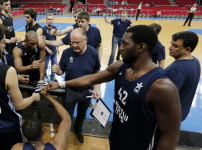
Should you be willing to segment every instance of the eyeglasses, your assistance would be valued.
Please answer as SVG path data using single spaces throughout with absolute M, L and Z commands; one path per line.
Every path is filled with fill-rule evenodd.
M 81 43 L 85 38 L 86 40 L 86 37 L 84 37 L 83 40 L 82 40 L 80 41 L 73 41 L 75 42 L 70 41 L 69 44 L 71 45 L 75 45 L 73 44 L 78 45 L 82 44 Z

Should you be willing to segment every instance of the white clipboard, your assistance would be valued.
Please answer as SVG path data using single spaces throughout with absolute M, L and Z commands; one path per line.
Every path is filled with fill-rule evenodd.
M 111 111 L 106 105 L 103 101 L 102 99 L 97 99 L 94 105 L 91 110 L 90 115 L 98 122 L 100 126 L 104 129 L 111 114 Z

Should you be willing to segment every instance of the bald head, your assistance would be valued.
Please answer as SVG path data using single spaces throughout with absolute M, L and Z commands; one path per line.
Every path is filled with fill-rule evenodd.
M 38 39 L 38 37 L 36 33 L 37 32 L 32 31 L 28 31 L 25 36 L 26 41 L 30 40 L 31 39 Z
M 80 36 L 86 37 L 86 32 L 81 28 L 77 28 L 73 30 L 70 35 L 70 40 L 72 36 L 77 37 L 82 37 Z

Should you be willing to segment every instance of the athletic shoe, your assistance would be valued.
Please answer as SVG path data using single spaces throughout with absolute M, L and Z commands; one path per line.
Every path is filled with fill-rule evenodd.
M 190 26 L 192 25 L 187 25 Z
M 186 24 L 182 25 L 185 26 L 185 25 Z
M 53 82 L 58 82 L 58 80 L 54 77 L 55 78 L 50 78 L 50 81 Z
M 84 143 L 84 139 L 82 133 L 83 132 L 78 132 L 80 133 L 75 133 L 78 141 L 81 145 L 82 144 Z

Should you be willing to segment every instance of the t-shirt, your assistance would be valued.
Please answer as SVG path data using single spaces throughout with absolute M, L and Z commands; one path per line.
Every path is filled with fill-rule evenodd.
M 165 47 L 160 43 L 162 42 L 158 41 L 157 44 L 154 49 L 152 53 L 152 60 L 156 65 L 157 63 L 157 61 L 160 60 L 164 60 L 165 58 Z
M 99 29 L 91 26 L 89 24 L 89 28 L 87 32 L 86 33 L 86 37 L 88 38 L 87 43 L 87 45 L 89 45 L 96 49 L 97 49 L 98 45 L 98 43 L 101 43 L 101 35 Z M 70 38 L 71 30 L 65 37 L 61 39 L 64 44 L 68 45 L 70 41 Z
M 23 149 L 21 150 L 36 150 L 34 146 L 28 142 L 25 142 L 23 145 Z M 46 143 L 44 146 L 46 147 L 42 150 L 56 150 L 56 149 L 53 144 L 49 143 Z
M 85 75 L 94 74 L 96 70 L 100 70 L 100 63 L 98 51 L 92 47 L 88 45 L 87 44 L 87 48 L 85 52 L 81 55 L 77 54 L 71 47 L 63 51 L 60 62 L 60 69 L 64 72 L 66 73 L 65 80 L 66 81 L 71 80 L 76 78 L 81 77 Z M 77 90 L 89 89 L 91 87 L 80 87 L 82 88 L 70 87 Z
M 191 11 L 197 11 L 197 7 L 192 7 L 188 10 Z M 195 14 L 190 12 L 190 14 L 194 15 Z
M 124 33 L 125 33 L 126 29 L 133 23 L 131 21 L 126 19 L 123 23 L 123 21 L 120 20 L 122 19 L 113 19 L 115 20 L 111 20 L 111 23 L 114 27 L 113 31 L 113 35 L 118 36 L 116 37 L 122 38 Z
M 179 91 L 181 105 L 182 113 L 182 121 L 186 119 L 186 118 L 189 113 L 194 96 L 199 82 L 201 69 L 200 66 L 200 64 L 197 58 L 193 57 L 193 59 L 184 59 L 175 61 L 164 70 L 167 72 L 167 73 L 172 82 L 175 84 Z
M 47 36 L 46 37 L 46 40 L 50 40 L 55 41 L 56 40 L 56 36 L 54 35 L 50 35 L 50 30 L 52 29 L 56 29 L 55 25 L 54 27 L 53 25 L 51 29 L 46 26 L 44 26 L 43 29 L 43 35 Z M 52 52 L 53 50 L 53 54 L 54 53 L 58 52 L 56 51 L 56 47 L 55 46 L 46 45 Z M 49 54 L 46 50 L 46 55 L 50 55 Z

